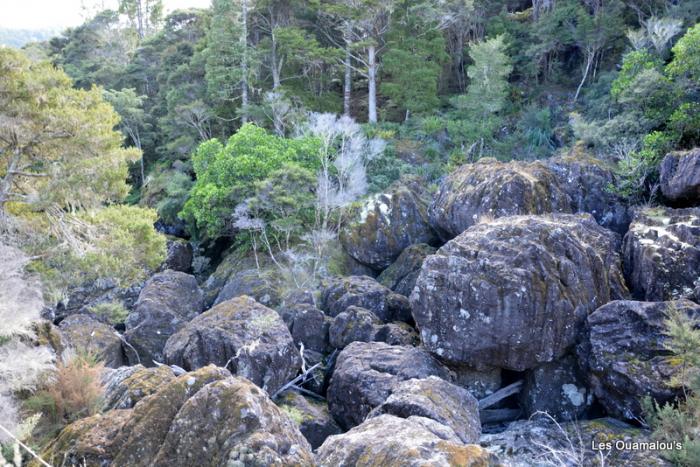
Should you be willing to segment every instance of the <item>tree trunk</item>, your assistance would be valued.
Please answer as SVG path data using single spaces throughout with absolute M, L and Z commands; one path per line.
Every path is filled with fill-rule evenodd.
M 281 68 L 278 64 L 277 49 L 277 44 L 275 31 L 273 26 L 271 33 L 271 69 L 273 81 L 273 90 L 278 89 L 281 83 L 281 79 L 280 76 L 281 72 Z
M 248 118 L 247 117 L 249 97 L 248 96 L 248 69 L 247 46 L 247 38 L 248 30 L 247 26 L 248 12 L 248 4 L 247 0 L 242 0 L 242 26 L 241 41 L 243 48 L 243 52 L 241 66 L 242 75 L 241 84 L 241 102 L 242 110 L 241 121 L 243 124 L 247 123 Z
M 374 45 L 369 45 L 368 49 L 368 119 L 369 123 L 377 123 L 377 101 L 376 78 L 377 71 L 376 54 L 376 49 Z
M 583 86 L 586 80 L 592 64 L 596 54 L 597 53 L 593 50 L 588 49 L 587 52 L 587 57 L 586 64 L 582 78 L 582 79 L 578 87 L 574 97 L 573 102 L 576 102 L 579 96 Z
M 343 97 L 343 101 L 344 115 L 349 117 L 351 112 L 351 103 L 352 81 L 352 69 L 350 43 L 349 39 L 346 39 L 345 54 L 344 65 L 345 71 L 344 82 Z

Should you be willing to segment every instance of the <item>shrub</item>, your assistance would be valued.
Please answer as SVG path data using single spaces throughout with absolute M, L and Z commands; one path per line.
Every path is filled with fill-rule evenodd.
M 129 313 L 122 303 L 118 302 L 105 302 L 94 305 L 90 310 L 94 314 L 107 320 L 112 325 L 123 323 L 127 317 Z

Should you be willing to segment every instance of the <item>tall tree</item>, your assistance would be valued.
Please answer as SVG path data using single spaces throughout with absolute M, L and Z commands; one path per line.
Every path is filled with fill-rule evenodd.
M 119 12 L 127 15 L 137 33 L 140 40 L 154 33 L 162 20 L 163 12 L 163 7 L 162 0 L 119 0 Z
M 145 168 L 144 159 L 142 151 L 143 145 L 143 136 L 150 126 L 146 120 L 146 116 L 143 107 L 146 96 L 137 94 L 133 88 L 127 88 L 120 91 L 116 90 L 106 90 L 104 93 L 105 100 L 109 102 L 121 118 L 119 125 L 120 129 L 142 155 L 140 159 L 140 178 L 141 184 L 145 184 Z

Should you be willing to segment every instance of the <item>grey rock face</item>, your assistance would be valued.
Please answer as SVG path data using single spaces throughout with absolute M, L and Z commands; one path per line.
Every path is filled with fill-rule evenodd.
M 98 357 L 107 367 L 116 368 L 124 364 L 125 360 L 121 339 L 112 327 L 96 320 L 85 314 L 75 314 L 69 316 L 60 323 L 59 329 L 64 345 L 80 352 L 88 352 Z
M 381 414 L 389 414 L 403 418 L 418 416 L 434 420 L 452 429 L 463 443 L 477 443 L 481 434 L 481 427 L 477 400 L 465 389 L 434 376 L 421 379 L 411 379 L 398 383 L 387 400 L 372 411 L 370 417 L 377 416 Z
M 450 372 L 424 349 L 404 346 L 392 346 L 382 343 L 352 342 L 338 356 L 328 391 L 329 409 L 338 423 L 346 429 L 361 423 L 372 409 L 384 402 L 391 393 L 395 385 L 402 381 L 414 378 L 423 378 L 433 375 L 448 380 L 452 377 Z
M 376 278 L 378 282 L 395 292 L 408 297 L 412 291 L 424 260 L 427 256 L 435 253 L 436 248 L 426 244 L 417 244 L 408 247 L 402 251 L 398 258 Z
M 437 237 L 428 223 L 427 206 L 419 196 L 406 186 L 398 186 L 387 193 L 373 196 L 354 212 L 340 233 L 340 241 L 347 253 L 359 262 L 380 271 L 390 265 L 406 247 L 418 243 L 432 243 Z
M 660 167 L 660 178 L 661 190 L 663 194 L 668 200 L 685 205 L 697 205 L 700 201 L 700 148 L 684 153 L 673 153 L 666 156 L 663 160 Z
M 666 338 L 664 322 L 668 307 L 672 306 L 693 319 L 700 318 L 700 305 L 685 300 L 672 302 L 654 302 L 614 301 L 601 307 L 588 317 L 590 336 L 579 348 L 579 360 L 588 365 L 588 376 L 595 395 L 611 415 L 632 420 L 643 416 L 639 400 L 646 395 L 661 403 L 671 399 L 679 394 L 679 390 L 668 386 L 668 381 L 679 370 L 668 361 L 669 352 L 663 344 Z
M 166 258 L 161 268 L 163 270 L 172 270 L 186 273 L 190 273 L 192 269 L 193 253 L 192 245 L 188 242 L 180 239 L 168 239 L 167 244 L 167 253 Z
M 325 403 L 305 397 L 294 391 L 290 391 L 282 395 L 277 405 L 293 420 L 297 423 L 301 432 L 308 441 L 313 449 L 317 449 L 329 436 L 339 434 L 343 432 L 331 416 Z
M 408 322 L 412 321 L 410 303 L 406 297 L 393 292 L 368 276 L 350 276 L 334 280 L 323 289 L 321 298 L 322 308 L 330 316 L 334 317 L 344 311 L 351 306 L 361 307 L 369 310 L 384 322 L 395 321 L 401 321 Z
M 331 345 L 335 348 L 342 349 L 351 343 L 356 341 L 363 342 L 370 342 L 374 340 L 376 329 L 382 323 L 376 315 L 370 311 L 364 308 L 354 306 L 350 306 L 343 312 L 337 315 L 333 320 L 329 330 L 329 340 Z
M 301 365 L 301 357 L 284 322 L 276 312 L 258 303 L 250 297 L 243 296 L 219 304 L 194 319 L 167 340 L 164 351 L 166 362 L 180 366 L 188 370 L 203 367 L 212 363 L 221 366 L 225 366 L 233 373 L 247 378 L 270 393 L 273 393 L 297 374 Z
M 147 281 L 134 308 L 125 321 L 126 329 L 124 336 L 128 343 L 135 348 L 139 355 L 141 363 L 147 366 L 153 366 L 153 361 L 164 362 L 163 348 L 169 337 L 180 329 L 186 323 L 201 313 L 204 306 L 202 293 L 194 276 L 172 270 L 168 270 L 157 274 Z M 131 363 L 140 363 L 130 350 L 128 354 Z
M 289 329 L 293 339 L 296 344 L 303 343 L 305 348 L 316 352 L 325 353 L 329 348 L 329 329 L 332 320 L 321 311 L 312 305 L 306 304 L 292 304 L 280 310 L 280 315 Z
M 250 296 L 263 305 L 271 307 L 276 307 L 281 301 L 278 290 L 277 290 L 279 279 L 278 275 L 269 271 L 261 271 L 255 268 L 233 273 L 220 291 L 213 305 L 244 295 Z
M 700 208 L 677 209 L 657 207 L 636 210 L 629 232 L 625 235 L 623 243 L 624 269 L 625 275 L 635 298 L 648 301 L 655 301 L 690 298 L 694 295 L 694 288 L 700 284 Z
M 522 371 L 559 358 L 572 346 L 582 330 L 586 316 L 602 304 L 627 295 L 616 249 L 619 244 L 618 235 L 599 226 L 590 215 L 559 214 L 547 216 L 515 216 L 473 226 L 426 259 L 411 297 L 414 317 L 426 348 L 444 360 L 478 369 L 495 367 Z
M 146 368 L 141 365 L 134 366 L 125 366 L 115 369 L 105 369 L 102 376 L 102 382 L 105 389 L 104 394 L 103 410 L 120 409 L 132 409 L 138 401 L 158 391 L 163 386 L 176 378 L 170 366 L 163 366 Z

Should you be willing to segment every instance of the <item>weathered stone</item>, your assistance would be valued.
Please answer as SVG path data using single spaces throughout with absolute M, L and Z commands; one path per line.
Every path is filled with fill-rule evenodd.
M 627 206 L 622 198 L 608 188 L 613 185 L 615 180 L 613 170 L 601 161 L 589 155 L 579 154 L 575 151 L 572 153 L 547 160 L 546 164 L 554 173 L 558 182 L 570 199 L 572 211 L 576 213 L 590 213 L 600 225 L 610 229 L 622 235 L 626 232 L 630 222 L 630 217 Z
M 482 399 L 496 391 L 502 387 L 502 372 L 500 368 L 484 368 L 478 370 L 462 365 L 448 365 L 448 367 L 455 375 L 454 383 L 466 389 L 478 399 Z
M 374 334 L 371 340 L 386 343 L 390 345 L 416 346 L 420 343 L 420 339 L 415 329 L 406 323 L 400 322 L 394 322 L 376 326 L 375 325 Z
M 126 409 L 133 408 L 138 401 L 156 392 L 163 386 L 174 379 L 175 375 L 170 367 L 164 366 L 146 368 L 141 365 L 126 366 L 115 369 L 107 369 L 103 372 L 102 379 L 104 394 L 103 411 L 115 409 Z
M 192 245 L 188 242 L 177 238 L 169 238 L 167 241 L 167 251 L 166 258 L 160 270 L 172 270 L 186 273 L 190 273 L 192 269 L 193 253 Z
M 124 336 L 127 341 L 138 353 L 137 359 L 132 349 L 126 353 L 131 363 L 141 363 L 147 366 L 152 366 L 154 360 L 161 363 L 164 359 L 163 348 L 168 338 L 201 312 L 204 306 L 202 293 L 194 277 L 181 272 L 169 270 L 157 274 L 147 281 L 132 312 L 125 321 L 126 329 Z
M 290 332 L 294 342 L 298 345 L 302 343 L 306 349 L 322 353 L 326 352 L 329 348 L 329 328 L 332 320 L 313 305 L 305 304 L 290 305 L 281 309 L 279 313 L 287 326 Z
M 406 297 L 393 292 L 368 276 L 351 276 L 334 280 L 323 289 L 321 298 L 322 308 L 330 316 L 335 317 L 352 305 L 368 309 L 384 322 L 395 321 L 412 322 L 410 303 Z
M 615 301 L 601 307 L 588 317 L 590 336 L 579 348 L 579 358 L 582 363 L 587 364 L 590 383 L 597 398 L 610 414 L 632 420 L 643 417 L 640 401 L 644 396 L 649 396 L 661 404 L 679 395 L 679 390 L 668 385 L 669 381 L 680 370 L 668 360 L 669 352 L 664 344 L 667 338 L 665 323 L 667 309 L 672 306 L 694 320 L 700 318 L 700 305 L 686 300 L 672 302 L 653 302 Z
M 350 306 L 344 311 L 336 316 L 333 320 L 329 330 L 329 344 L 335 348 L 342 349 L 351 343 L 356 341 L 363 342 L 369 342 L 373 341 L 377 326 L 382 324 L 381 320 L 373 313 L 367 309 L 355 306 Z
M 167 340 L 164 351 L 167 363 L 180 366 L 188 370 L 199 368 L 212 363 L 227 367 L 232 373 L 246 377 L 261 387 L 272 393 L 296 375 L 301 365 L 300 355 L 285 324 L 276 312 L 258 303 L 250 297 L 242 296 L 219 304 L 194 319 Z
M 124 288 L 118 286 L 115 280 L 108 278 L 91 281 L 69 290 L 67 298 L 58 303 L 56 307 L 49 313 L 53 320 L 59 321 L 68 316 L 74 314 L 89 314 L 94 306 L 104 303 L 121 303 L 126 309 L 131 310 L 138 298 L 143 284 L 137 284 Z
M 124 364 L 125 360 L 120 337 L 112 327 L 96 320 L 85 314 L 75 314 L 69 316 L 60 323 L 59 328 L 62 338 L 65 347 L 72 348 L 79 352 L 86 352 L 92 354 L 104 363 L 106 367 L 116 368 Z
M 417 194 L 403 184 L 386 193 L 378 194 L 365 201 L 363 205 L 350 214 L 349 219 L 340 232 L 340 241 L 346 251 L 356 260 L 377 270 L 382 270 L 389 266 L 407 246 L 418 243 L 431 243 L 437 239 L 428 222 L 427 207 Z
M 528 467 L 546 465 L 584 465 L 588 466 L 601 465 L 601 453 L 604 457 L 604 465 L 632 467 L 670 467 L 672 464 L 662 459 L 663 450 L 634 448 L 632 443 L 652 443 L 651 433 L 634 427 L 615 419 L 607 418 L 555 424 L 553 420 L 542 416 L 511 423 L 506 430 L 498 433 L 482 435 L 480 443 L 482 447 L 496 456 L 499 462 L 495 465 L 505 465 L 515 467 Z M 597 447 L 610 442 L 612 449 L 593 450 L 593 442 Z M 554 451 L 549 451 L 545 446 Z
M 394 388 L 390 396 L 370 413 L 370 418 L 383 414 L 389 414 L 403 418 L 418 416 L 428 418 L 436 421 L 451 428 L 463 443 L 477 443 L 481 434 L 481 425 L 479 417 L 478 403 L 474 396 L 465 389 L 434 376 L 421 379 L 411 379 L 398 383 Z
M 453 238 L 471 226 L 489 219 L 515 215 L 532 214 L 540 214 L 556 212 L 572 213 L 570 198 L 557 181 L 557 176 L 542 162 L 524 162 L 516 161 L 504 163 L 491 158 L 484 158 L 475 163 L 463 165 L 450 174 L 440 186 L 432 204 L 429 209 L 429 216 L 432 224 L 445 239 Z
M 700 285 L 700 208 L 675 209 L 659 207 L 636 210 L 629 232 L 625 235 L 623 243 L 624 267 L 625 274 L 635 298 L 648 301 L 658 301 L 693 297 L 695 286 Z
M 427 418 L 413 416 L 406 419 L 388 415 L 382 415 L 368 420 L 344 434 L 329 437 L 319 449 L 317 459 L 321 467 L 353 466 L 372 467 L 448 467 L 456 466 L 485 467 L 491 465 L 491 455 L 478 445 L 464 445 L 451 429 Z
M 416 244 L 406 248 L 393 263 L 378 276 L 377 281 L 395 292 L 409 297 L 412 291 L 424 260 L 427 256 L 435 253 L 436 248 L 426 244 Z
M 660 167 L 660 184 L 663 195 L 669 200 L 675 203 L 687 205 L 697 205 L 700 201 L 700 148 L 696 148 L 691 151 L 680 153 L 672 153 L 667 155 L 663 160 Z
M 256 268 L 252 268 L 236 272 L 230 276 L 228 280 L 219 293 L 213 305 L 216 305 L 231 299 L 245 295 L 253 298 L 260 303 L 266 306 L 275 308 L 280 304 L 281 300 L 279 293 L 280 279 L 278 272 L 269 270 L 260 270 Z
M 395 385 L 402 381 L 414 378 L 423 378 L 433 375 L 448 380 L 452 379 L 450 372 L 424 349 L 404 346 L 392 346 L 382 343 L 353 342 L 338 355 L 328 391 L 329 409 L 338 423 L 346 429 L 361 423 L 372 409 L 384 402 L 391 393 Z
M 590 215 L 557 214 L 546 216 L 517 216 L 499 219 L 471 227 L 425 260 L 411 297 L 414 317 L 426 348 L 448 362 L 467 365 L 475 369 L 495 367 L 522 371 L 559 358 L 573 345 L 583 326 L 587 315 L 601 305 L 627 295 L 617 252 L 619 240 L 616 234 L 599 226 Z
M 527 417 L 539 412 L 545 412 L 554 418 L 561 421 L 573 421 L 583 419 L 593 400 L 593 395 L 588 389 L 585 376 L 581 374 L 576 358 L 572 355 L 568 355 L 554 362 L 544 364 L 528 372 L 525 379 L 525 383 L 521 392 L 521 404 Z
M 327 405 L 322 402 L 307 398 L 294 391 L 288 391 L 281 396 L 278 405 L 284 413 L 297 423 L 301 432 L 310 444 L 313 449 L 317 449 L 329 436 L 339 434 L 343 431 L 340 428 L 330 415 Z

